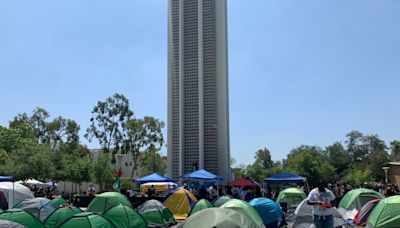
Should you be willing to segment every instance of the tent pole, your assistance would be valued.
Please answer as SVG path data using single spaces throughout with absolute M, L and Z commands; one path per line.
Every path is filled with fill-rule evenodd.
M 14 177 L 12 181 L 13 181 L 13 208 L 15 203 L 14 200 L 15 202 L 14 195 L 15 189 L 14 182 Z

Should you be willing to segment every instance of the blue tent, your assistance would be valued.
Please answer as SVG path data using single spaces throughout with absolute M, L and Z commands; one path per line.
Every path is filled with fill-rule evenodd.
M 156 173 L 154 173 L 143 177 L 134 179 L 134 181 L 139 182 L 174 182 L 174 180 L 173 179 L 169 177 L 165 177 L 160 175 Z
M 14 181 L 14 177 L 10 176 L 0 176 L 0 182 L 13 182 Z
M 308 180 L 304 177 L 298 176 L 294 174 L 288 173 L 281 173 L 279 174 L 265 179 L 263 180 L 267 183 L 304 183 Z
M 207 171 L 203 169 L 199 170 L 197 170 L 193 172 L 186 174 L 182 177 L 185 179 L 204 180 L 222 180 L 223 178 Z
M 261 217 L 265 225 L 269 224 L 282 218 L 283 213 L 282 210 L 278 204 L 271 200 L 267 198 L 255 198 L 248 203 L 253 206 Z

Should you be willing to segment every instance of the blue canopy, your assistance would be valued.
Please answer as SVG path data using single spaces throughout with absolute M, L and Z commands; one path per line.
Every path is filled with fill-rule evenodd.
M 302 183 L 307 181 L 308 180 L 304 177 L 298 176 L 294 174 L 290 173 L 280 173 L 280 174 L 264 179 L 265 182 L 270 183 L 290 183 L 288 182 L 297 183 Z
M 0 176 L 0 182 L 13 182 L 14 181 L 14 177 L 10 176 Z
M 184 175 L 183 178 L 186 179 L 204 180 L 222 180 L 223 178 L 207 171 L 203 169 L 202 169 Z
M 281 207 L 275 202 L 267 198 L 255 198 L 248 203 L 253 206 L 261 217 L 263 221 L 264 225 L 266 225 L 278 220 L 279 219 L 283 216 L 283 213 Z
M 154 173 L 143 177 L 134 179 L 134 181 L 139 182 L 174 182 L 173 178 L 162 176 L 156 173 Z

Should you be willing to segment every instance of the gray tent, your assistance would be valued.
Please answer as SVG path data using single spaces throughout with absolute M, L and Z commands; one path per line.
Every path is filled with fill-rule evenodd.
M 14 208 L 18 208 L 30 213 L 36 217 L 42 222 L 54 211 L 58 209 L 58 206 L 50 200 L 46 198 L 38 197 L 39 198 L 28 199 L 24 200 L 17 204 Z
M 292 227 L 301 228 L 307 228 L 312 227 L 313 223 L 313 219 L 312 206 L 307 204 L 307 200 L 303 200 L 296 208 L 295 213 L 294 211 L 295 217 L 294 222 L 292 226 Z M 334 227 L 342 227 L 345 223 L 345 222 L 341 215 L 337 209 L 338 208 L 332 207 L 333 211 Z
M 26 228 L 26 226 L 16 223 L 11 221 L 5 220 L 0 219 L 0 228 Z

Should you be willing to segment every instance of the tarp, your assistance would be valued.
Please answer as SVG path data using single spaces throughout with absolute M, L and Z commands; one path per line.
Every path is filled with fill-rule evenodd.
M 55 228 L 60 226 L 63 222 L 77 214 L 82 213 L 82 209 L 81 211 L 79 208 L 72 206 L 67 206 L 69 207 L 65 207 L 59 208 L 52 213 L 47 218 L 43 223 L 46 228 Z
M 101 214 L 106 211 L 115 206 L 119 205 L 120 203 L 126 205 L 130 207 L 132 207 L 132 205 L 128 198 L 120 193 L 116 192 L 107 192 L 100 194 L 95 196 L 95 197 L 90 203 L 88 206 L 87 211 L 90 212 L 95 212 L 99 214 Z
M 282 210 L 279 205 L 272 200 L 271 200 L 267 198 L 255 198 L 249 202 L 250 205 L 254 207 L 262 219 L 264 225 L 265 224 L 266 225 L 278 220 L 282 218 L 283 213 Z
M 160 202 L 156 200 L 148 200 L 139 206 L 137 210 L 143 217 L 147 222 L 149 227 L 161 227 L 170 226 L 176 224 L 176 222 L 171 212 Z
M 109 220 L 101 216 L 94 213 L 88 212 L 83 212 L 85 213 L 81 213 L 77 214 L 63 222 L 60 226 L 60 228 L 78 228 L 82 227 L 82 228 L 86 227 L 91 228 L 89 227 L 98 228 L 116 228 Z
M 220 197 L 215 199 L 213 202 L 214 207 L 219 207 L 221 206 L 228 201 L 233 198 L 232 196 L 228 195 L 222 195 L 224 196 L 220 196 Z
M 354 209 L 358 210 L 369 201 L 375 199 L 380 198 L 384 198 L 384 196 L 377 192 L 371 189 L 359 188 L 360 189 L 355 189 L 348 192 L 344 195 L 339 204 L 339 208 L 343 208 L 344 210 L 349 211 Z
M 260 184 L 255 181 L 250 179 L 251 178 L 241 178 L 241 179 L 234 181 L 228 183 L 227 186 L 231 186 L 231 187 L 235 186 L 242 187 L 240 186 L 246 187 L 250 187 L 254 188 L 260 186 Z
M 296 207 L 295 212 L 294 211 L 295 216 L 292 227 L 301 228 L 307 228 L 312 227 L 313 223 L 313 217 L 312 206 L 307 204 L 307 199 L 305 199 Z M 341 227 L 345 224 L 345 220 L 343 219 L 341 214 L 339 212 L 335 207 L 332 208 L 333 211 L 333 215 L 334 227 Z
M 0 218 L 0 227 L 3 228 L 27 228 L 27 227 L 21 224 L 16 223 L 11 221 L 5 220 L 1 220 Z
M 282 202 L 280 201 L 284 201 L 287 202 L 288 206 L 292 207 L 295 206 L 299 205 L 303 200 L 307 198 L 306 194 L 300 189 L 298 188 L 288 188 L 283 190 L 279 193 L 279 194 L 276 200 L 276 201 L 278 204 Z
M 356 225 L 366 225 L 366 222 L 370 213 L 371 213 L 373 209 L 382 199 L 380 198 L 376 199 L 375 199 L 368 202 L 363 206 L 361 208 L 357 213 L 355 217 L 354 218 L 353 223 Z
M 25 226 L 31 228 L 42 228 L 43 226 L 41 222 L 36 217 L 25 211 L 20 209 L 10 209 L 0 214 L 0 219 L 11 221 Z
M 259 228 L 260 226 L 255 223 L 250 217 L 237 211 L 227 208 L 208 208 L 203 210 L 202 210 L 195 214 L 191 216 L 183 223 L 178 227 L 189 228 L 207 227 L 228 228 Z
M 165 196 L 163 200 L 163 204 L 170 210 L 176 220 L 183 220 L 187 218 L 189 214 L 190 211 L 197 201 L 196 197 L 189 191 L 182 187 L 173 190 L 167 195 Z
M 44 221 L 51 213 L 59 208 L 58 205 L 55 204 L 50 200 L 46 198 L 41 197 L 37 197 L 37 198 L 30 199 L 26 199 L 18 203 L 14 208 L 18 208 L 28 212 L 37 217 L 40 221 Z
M 68 203 L 69 202 L 65 199 L 60 197 L 55 197 L 57 198 L 52 199 L 52 202 L 59 206 L 59 207 L 63 205 L 67 205 Z
M 257 225 L 261 226 L 263 225 L 263 221 L 262 219 L 254 207 L 253 207 L 247 202 L 242 200 L 236 199 L 231 199 L 222 205 L 221 208 L 228 208 L 236 210 L 239 212 L 244 213 L 252 219 Z
M 140 214 L 130 207 L 127 206 L 122 204 L 115 206 L 102 214 L 104 215 L 101 215 L 106 218 L 111 222 L 117 227 L 130 228 L 147 228 L 148 226 L 146 221 Z
M 134 179 L 135 182 L 174 182 L 173 178 L 162 176 L 156 173 L 154 173 L 143 177 Z
M 308 180 L 304 177 L 295 175 L 296 174 L 288 173 L 280 173 L 280 174 L 267 178 L 264 179 L 265 182 L 270 183 L 303 183 L 307 181 Z
M 197 170 L 193 172 L 186 174 L 182 177 L 185 179 L 202 180 L 222 180 L 223 178 L 212 173 L 203 169 L 199 170 Z
M 0 176 L 0 182 L 13 182 L 14 178 L 15 177 L 9 176 Z
M 33 198 L 33 195 L 29 188 L 21 184 L 16 183 L 10 182 L 0 182 L 0 189 L 4 194 L 8 202 L 9 208 L 13 208 L 14 204 L 15 204 L 25 199 L 29 199 Z M 14 190 L 14 195 L 13 192 L 13 188 Z M 13 202 L 13 198 L 14 196 L 14 200 Z
M 192 208 L 189 214 L 189 216 L 191 216 L 196 213 L 202 210 L 209 208 L 213 208 L 214 206 L 206 199 L 202 199 L 198 201 Z
M 372 228 L 370 227 L 376 228 L 399 227 L 400 227 L 400 196 L 397 195 L 395 196 L 388 197 L 382 200 L 377 204 L 368 217 L 367 224 L 367 228 Z

